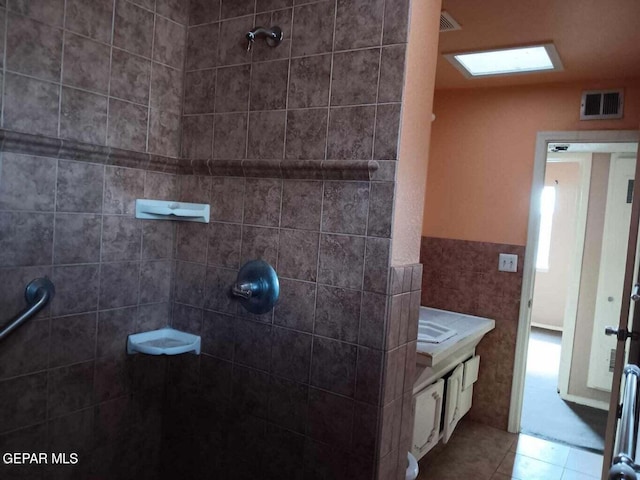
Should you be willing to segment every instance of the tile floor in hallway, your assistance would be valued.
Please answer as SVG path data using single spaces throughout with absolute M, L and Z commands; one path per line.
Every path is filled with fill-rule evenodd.
M 419 461 L 420 469 L 418 480 L 585 480 L 599 480 L 603 456 L 586 451 L 522 434 L 513 434 L 464 419 L 459 425 L 447 445 L 440 444 Z

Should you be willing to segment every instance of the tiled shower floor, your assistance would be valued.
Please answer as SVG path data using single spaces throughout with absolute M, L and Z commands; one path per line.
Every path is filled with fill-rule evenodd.
M 595 480 L 600 478 L 602 456 L 593 453 L 540 439 L 525 434 L 516 435 L 463 419 L 447 445 L 440 444 L 420 461 L 420 472 L 418 480 Z

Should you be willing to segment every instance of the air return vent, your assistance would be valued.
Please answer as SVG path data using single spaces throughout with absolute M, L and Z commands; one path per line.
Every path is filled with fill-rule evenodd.
M 439 31 L 444 32 L 458 30 L 462 28 L 460 24 L 446 11 L 442 11 L 440 17 L 440 27 Z
M 583 92 L 582 96 L 580 116 L 580 120 L 611 119 L 618 119 L 623 117 L 623 103 L 624 99 L 623 90 L 604 90 L 600 91 L 587 91 Z

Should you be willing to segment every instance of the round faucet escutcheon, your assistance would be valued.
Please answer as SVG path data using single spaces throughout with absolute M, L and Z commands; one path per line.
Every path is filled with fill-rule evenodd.
M 253 314 L 262 314 L 267 313 L 274 308 L 279 298 L 280 289 L 278 275 L 271 265 L 261 260 L 253 260 L 242 266 L 238 273 L 235 284 L 231 286 L 231 296 L 239 301 L 242 306 L 249 312 Z

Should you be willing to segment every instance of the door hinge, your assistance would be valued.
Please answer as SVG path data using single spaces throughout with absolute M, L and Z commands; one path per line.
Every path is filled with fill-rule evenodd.
M 616 416 L 619 420 L 622 416 L 622 412 L 623 406 L 622 404 L 618 404 L 616 412 Z

